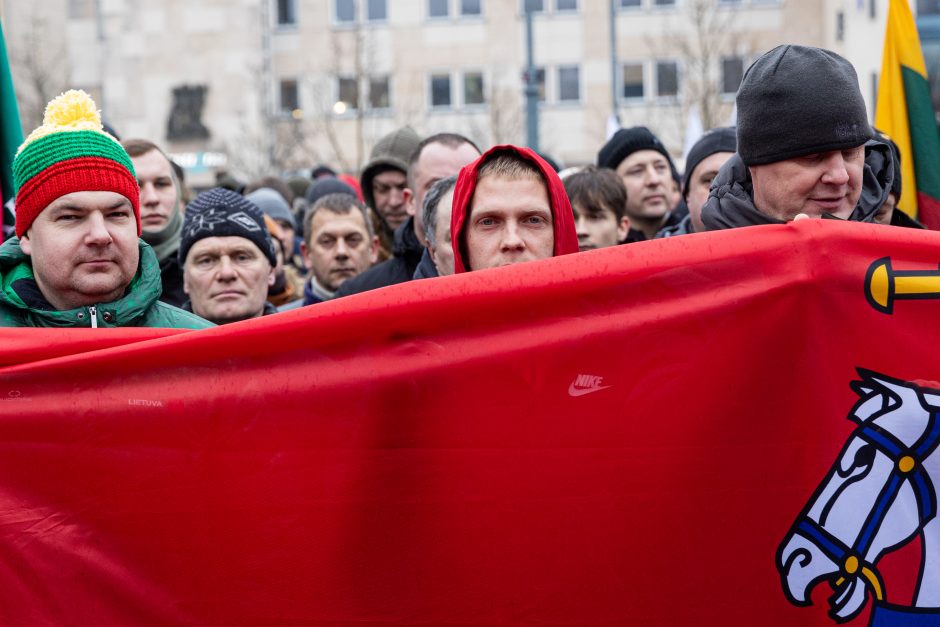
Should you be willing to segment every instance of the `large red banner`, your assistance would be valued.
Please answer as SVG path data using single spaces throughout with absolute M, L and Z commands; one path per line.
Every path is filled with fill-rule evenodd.
M 940 375 L 940 234 L 872 225 L 808 222 L 672 238 L 400 286 L 198 333 L 157 330 L 0 330 L 0 621 L 4 624 L 454 624 L 727 625 L 936 624 L 940 590 L 940 532 L 937 505 Z

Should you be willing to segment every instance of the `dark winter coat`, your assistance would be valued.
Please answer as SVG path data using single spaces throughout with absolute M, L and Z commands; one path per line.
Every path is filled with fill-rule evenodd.
M 413 278 L 414 280 L 429 278 L 433 278 L 439 276 L 437 269 L 427 248 L 425 248 L 419 263 L 414 273 Z
M 655 239 L 663 238 L 694 233 L 690 215 L 686 215 L 683 219 L 676 224 L 664 227 L 655 235 Z
M 183 288 L 183 269 L 179 262 L 177 254 L 175 252 L 160 263 L 160 267 L 162 290 L 160 301 L 180 308 L 188 299 Z

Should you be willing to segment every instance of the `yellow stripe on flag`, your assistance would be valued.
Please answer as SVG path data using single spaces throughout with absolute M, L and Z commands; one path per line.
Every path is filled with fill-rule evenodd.
M 917 217 L 917 190 L 907 105 L 901 67 L 905 66 L 927 78 L 926 68 L 913 16 L 906 0 L 890 0 L 881 74 L 879 82 L 875 121 L 875 126 L 894 140 L 900 150 L 903 187 L 908 192 L 903 194 L 898 207 L 913 217 Z

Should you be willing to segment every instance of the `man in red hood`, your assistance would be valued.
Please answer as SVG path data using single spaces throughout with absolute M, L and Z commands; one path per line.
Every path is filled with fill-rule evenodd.
M 507 145 L 494 147 L 460 171 L 454 192 L 451 228 L 456 273 L 507 265 L 578 252 L 579 248 L 572 210 L 562 182 L 552 168 L 531 149 Z

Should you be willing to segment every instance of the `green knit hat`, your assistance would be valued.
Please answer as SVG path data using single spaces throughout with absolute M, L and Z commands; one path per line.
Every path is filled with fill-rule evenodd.
M 54 99 L 46 107 L 43 124 L 32 132 L 18 149 L 13 164 L 13 175 L 15 190 L 16 233 L 20 238 L 27 231 L 37 216 L 50 204 L 61 196 L 77 191 L 113 191 L 131 200 L 140 235 L 139 198 L 139 187 L 130 158 L 117 140 L 103 130 L 101 119 L 94 102 L 86 92 L 71 89 Z

